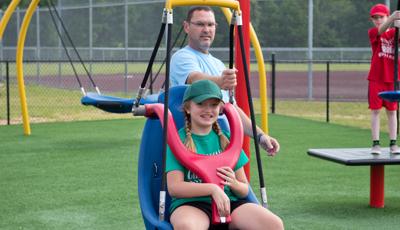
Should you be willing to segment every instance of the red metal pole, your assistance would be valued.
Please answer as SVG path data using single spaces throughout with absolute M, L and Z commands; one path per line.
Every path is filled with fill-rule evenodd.
M 370 206 L 374 208 L 383 208 L 384 206 L 384 165 L 371 165 L 370 170 Z
M 235 65 L 238 70 L 237 78 L 238 82 L 236 89 L 236 94 L 235 98 L 239 107 L 249 116 L 250 112 L 247 96 L 246 85 L 245 81 L 244 68 L 242 62 L 242 58 L 239 39 L 235 39 Z M 246 57 L 247 59 L 246 61 L 250 72 L 250 37 L 249 33 L 250 29 L 250 0 L 239 0 L 241 10 L 242 14 L 243 30 L 243 38 L 245 46 Z M 250 144 L 250 140 L 248 137 L 244 137 L 243 142 L 243 149 L 250 160 L 250 150 L 249 148 Z M 250 181 L 250 163 L 244 166 L 245 171 L 248 181 Z M 236 34 L 235 38 L 239 37 L 236 29 Z

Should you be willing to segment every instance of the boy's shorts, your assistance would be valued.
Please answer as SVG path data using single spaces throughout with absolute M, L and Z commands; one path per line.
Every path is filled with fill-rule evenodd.
M 384 107 L 389 111 L 393 111 L 397 110 L 397 102 L 391 102 L 384 100 L 380 97 L 379 98 L 378 93 L 386 91 L 393 91 L 394 89 L 394 84 L 392 83 L 385 83 L 369 81 L 368 90 L 368 95 L 369 109 L 374 110 L 378 110 Z

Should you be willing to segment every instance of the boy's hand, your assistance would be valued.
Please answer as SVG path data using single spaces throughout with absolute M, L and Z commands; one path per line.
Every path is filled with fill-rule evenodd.
M 400 18 L 400 11 L 394 11 L 392 14 L 393 19 L 395 20 L 399 20 Z
M 394 27 L 400 28 L 400 11 L 394 11 L 390 17 L 391 17 L 391 19 L 393 22 Z

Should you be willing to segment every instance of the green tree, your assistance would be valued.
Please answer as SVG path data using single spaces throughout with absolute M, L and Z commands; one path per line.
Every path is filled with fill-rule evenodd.
M 380 2 L 378 1 L 368 1 L 368 2 L 357 0 L 359 1 L 343 0 L 330 1 L 322 0 L 314 0 L 314 47 L 364 47 L 369 46 L 367 31 L 372 25 L 369 19 L 369 10 L 371 6 Z
M 251 8 L 252 12 L 252 22 L 254 26 L 261 44 L 264 47 L 303 47 L 307 45 L 307 0 L 287 0 L 285 1 L 265 1 L 259 2 Z

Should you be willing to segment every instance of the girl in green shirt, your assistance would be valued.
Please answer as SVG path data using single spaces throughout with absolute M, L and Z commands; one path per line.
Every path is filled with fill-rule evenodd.
M 242 150 L 234 170 L 229 167 L 218 168 L 216 173 L 221 179 L 224 189 L 215 184 L 202 182 L 200 178 L 182 165 L 168 147 L 166 167 L 168 191 L 172 198 L 170 210 L 171 212 L 170 221 L 175 229 L 207 229 L 212 228 L 235 229 L 283 229 L 283 224 L 280 218 L 268 210 L 259 205 L 239 199 L 246 197 L 249 191 L 248 182 L 243 167 L 249 160 Z M 195 82 L 186 89 L 183 100 L 183 108 L 185 115 L 185 127 L 179 130 L 180 138 L 188 149 L 199 154 L 212 155 L 221 153 L 229 145 L 229 133 L 223 132 L 217 122 L 218 116 L 222 108 L 222 96 L 220 88 L 213 82 L 209 80 L 201 80 Z M 211 226 L 211 197 L 216 203 L 219 215 L 224 216 L 231 215 L 232 221 L 228 224 Z

